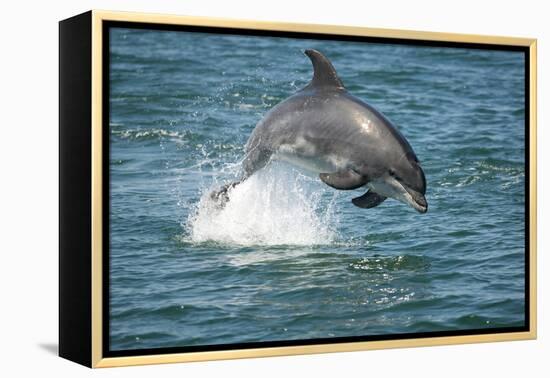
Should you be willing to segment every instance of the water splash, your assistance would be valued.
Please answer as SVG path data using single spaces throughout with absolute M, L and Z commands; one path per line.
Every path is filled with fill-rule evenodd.
M 317 181 L 296 171 L 281 163 L 273 163 L 234 188 L 229 193 L 229 200 L 222 209 L 210 198 L 211 191 L 220 188 L 218 183 L 204 191 L 199 202 L 184 226 L 192 243 L 211 241 L 241 245 L 330 245 L 337 237 L 336 231 L 338 220 L 334 212 L 334 205 L 337 194 L 327 195 Z

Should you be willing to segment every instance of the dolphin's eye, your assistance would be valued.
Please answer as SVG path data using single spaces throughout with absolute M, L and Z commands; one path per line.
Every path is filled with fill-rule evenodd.
M 395 171 L 393 169 L 389 169 L 389 175 L 393 177 L 397 176 L 396 175 Z

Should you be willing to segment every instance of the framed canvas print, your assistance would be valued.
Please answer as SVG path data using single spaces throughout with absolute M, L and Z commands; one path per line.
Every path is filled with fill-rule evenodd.
M 534 39 L 464 35 L 320 25 L 273 23 L 161 15 L 91 11 L 60 22 L 60 201 L 59 354 L 88 367 L 98 367 L 525 339 L 536 338 L 536 43 Z

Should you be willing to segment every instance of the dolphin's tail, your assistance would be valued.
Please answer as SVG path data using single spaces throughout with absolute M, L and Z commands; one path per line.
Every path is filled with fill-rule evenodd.
M 210 198 L 220 207 L 224 207 L 225 205 L 229 200 L 229 191 L 239 184 L 243 182 L 245 180 L 241 180 L 239 181 L 233 182 L 222 186 L 220 189 L 212 191 L 210 194 Z
M 236 186 L 243 182 L 258 170 L 266 166 L 272 156 L 272 152 L 268 150 L 258 148 L 257 146 L 253 147 L 249 147 L 251 143 L 258 143 L 249 141 L 246 148 L 248 151 L 243 161 L 242 166 L 241 178 L 237 181 L 224 185 L 219 189 L 211 192 L 210 197 L 218 206 L 223 208 L 229 200 L 229 192 Z

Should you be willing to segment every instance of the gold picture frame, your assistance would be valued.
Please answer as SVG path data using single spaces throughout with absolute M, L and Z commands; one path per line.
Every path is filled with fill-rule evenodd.
M 535 39 L 428 32 L 327 25 L 283 23 L 153 14 L 93 10 L 60 23 L 60 258 L 60 356 L 90 367 L 108 367 L 181 362 L 335 352 L 518 340 L 536 339 L 536 225 L 537 219 L 536 112 L 536 79 L 537 43 Z M 103 131 L 105 96 L 103 89 L 104 28 L 105 22 L 110 22 L 222 28 L 271 32 L 290 32 L 405 40 L 522 47 L 528 52 L 529 114 L 529 171 L 529 209 L 527 222 L 529 226 L 528 276 L 528 329 L 520 332 L 511 332 L 386 340 L 220 350 L 110 357 L 104 357 L 103 317 L 105 312 L 103 293 L 105 286 L 103 248 L 105 238 L 103 225 L 105 188 L 103 179 L 104 145 L 105 137 Z M 89 153 L 89 165 L 84 172 L 76 173 L 82 166 L 71 166 L 71 155 Z M 88 148 L 78 152 L 73 146 L 76 137 Z M 82 71 L 70 73 L 70 62 L 80 63 Z M 90 126 L 75 130 L 75 123 L 83 121 Z M 83 77 L 88 67 L 90 77 Z

